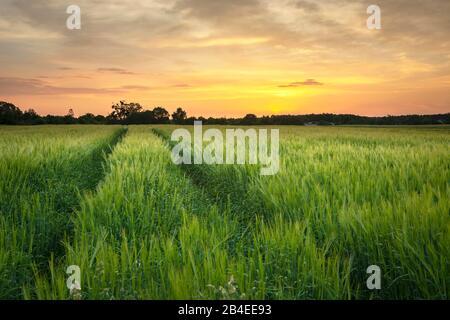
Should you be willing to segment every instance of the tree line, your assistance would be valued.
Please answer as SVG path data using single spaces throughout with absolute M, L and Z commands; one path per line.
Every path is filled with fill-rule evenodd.
M 71 108 L 65 116 L 50 115 L 40 116 L 33 108 L 23 111 L 11 103 L 0 101 L 0 124 L 17 125 L 62 124 L 192 124 L 196 121 L 201 121 L 205 124 L 226 125 L 417 125 L 450 124 L 450 113 L 429 115 L 410 115 L 392 116 L 372 117 L 347 114 L 332 114 L 328 113 L 300 115 L 275 115 L 258 117 L 253 114 L 248 114 L 242 118 L 187 117 L 187 112 L 180 108 L 171 114 L 164 107 L 156 107 L 151 110 L 145 109 L 139 103 L 120 101 L 112 105 L 112 112 L 107 116 L 95 115 L 90 112 L 76 118 Z

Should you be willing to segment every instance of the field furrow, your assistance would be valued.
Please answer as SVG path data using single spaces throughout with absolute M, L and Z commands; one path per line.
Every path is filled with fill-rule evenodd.
M 33 282 L 34 271 L 47 271 L 49 259 L 59 258 L 63 251 L 62 241 L 71 235 L 70 213 L 78 206 L 80 192 L 93 190 L 103 174 L 102 164 L 104 155 L 110 151 L 110 146 L 117 142 L 123 131 L 115 127 L 93 129 L 76 127 L 58 128 L 47 127 L 39 128 L 20 127 L 22 128 L 2 128 L 0 140 L 0 298 L 18 298 L 22 296 L 22 291 Z

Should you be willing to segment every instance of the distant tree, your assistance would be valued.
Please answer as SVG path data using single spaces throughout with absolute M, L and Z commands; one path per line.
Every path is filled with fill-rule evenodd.
M 129 115 L 125 121 L 125 123 L 130 124 L 149 124 L 156 123 L 155 117 L 153 111 L 147 110 L 140 112 L 135 112 Z
M 195 120 L 196 122 L 196 118 L 194 117 L 190 117 L 185 120 L 185 124 L 193 125 L 194 123 Z
M 39 124 L 43 122 L 42 118 L 39 116 L 35 110 L 30 108 L 23 113 L 22 118 L 25 124 Z
M 348 114 L 316 114 L 294 115 L 279 115 L 263 116 L 259 118 L 253 114 L 248 114 L 243 118 L 217 118 L 191 117 L 187 118 L 186 112 L 182 108 L 178 108 L 172 115 L 173 123 L 193 124 L 196 120 L 201 121 L 205 124 L 226 125 L 259 124 L 266 125 L 302 125 L 306 124 L 325 125 L 353 125 L 357 124 L 364 125 L 435 125 L 450 124 L 450 113 L 429 115 L 405 115 L 395 116 L 391 115 L 380 117 L 371 117 Z M 106 117 L 89 113 L 81 116 L 77 119 L 71 108 L 65 116 L 48 115 L 42 118 L 32 109 L 23 112 L 17 107 L 11 103 L 0 101 L 0 124 L 71 124 L 75 123 L 118 124 L 124 123 L 135 124 L 169 123 L 170 115 L 164 107 L 157 107 L 152 110 L 142 111 L 142 106 L 137 103 L 129 103 L 122 101 L 112 106 L 113 111 Z
M 184 123 L 187 118 L 187 113 L 181 108 L 177 108 L 175 112 L 173 113 L 172 114 L 172 118 L 173 122 L 177 124 L 181 124 Z
M 22 114 L 22 111 L 17 107 L 14 104 L 2 101 L 0 101 L 0 124 L 16 124 L 20 122 Z
M 153 109 L 153 113 L 155 120 L 156 123 L 168 123 L 169 121 L 169 116 L 170 116 L 168 111 L 162 107 L 157 107 Z
M 96 115 L 95 118 L 96 123 L 101 124 L 107 123 L 106 122 L 106 117 L 102 115 Z
M 98 123 L 94 114 L 90 113 L 86 113 L 86 114 L 81 116 L 78 118 L 78 122 L 81 124 L 94 124 Z
M 257 120 L 258 120 L 257 116 L 253 114 L 247 114 L 242 120 L 242 124 L 250 125 L 251 124 L 257 124 Z
M 44 122 L 47 124 L 67 124 L 68 122 L 66 119 L 66 117 L 60 116 L 48 115 L 44 117 Z
M 63 123 L 66 124 L 75 124 L 77 122 L 75 116 L 73 109 L 69 108 L 67 115 L 63 117 Z
M 35 118 L 39 117 L 39 116 L 35 110 L 31 108 L 27 110 L 23 113 L 23 117 L 24 119 L 29 118 Z
M 109 116 L 113 119 L 121 121 L 125 120 L 130 114 L 141 111 L 142 110 L 142 106 L 138 103 L 128 103 L 125 101 L 119 101 L 121 102 L 112 105 L 113 112 Z
M 107 115 L 109 116 L 106 116 L 105 120 L 107 124 L 120 124 L 121 122 L 121 121 L 111 114 Z

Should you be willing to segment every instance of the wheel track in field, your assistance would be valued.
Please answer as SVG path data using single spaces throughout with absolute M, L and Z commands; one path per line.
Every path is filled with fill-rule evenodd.
M 75 194 L 76 203 L 66 202 L 59 203 L 58 213 L 66 214 L 69 218 L 78 209 L 82 198 L 82 194 L 89 192 L 94 192 L 97 186 L 107 174 L 107 170 L 104 166 L 108 157 L 113 151 L 115 147 L 125 136 L 127 132 L 127 128 L 121 128 L 112 134 L 109 142 L 93 150 L 92 150 L 90 162 L 86 167 L 84 171 L 80 172 L 78 177 L 76 177 L 79 183 L 77 187 L 78 191 L 76 196 Z M 48 258 L 52 252 L 54 253 L 57 258 L 64 254 L 64 249 L 60 239 L 54 248 L 49 248 L 48 252 L 44 255 L 44 258 Z M 66 227 L 64 231 L 66 233 L 63 238 L 69 237 L 67 238 L 70 239 L 72 235 L 72 219 L 68 219 L 69 223 Z
M 243 185 L 236 182 L 229 187 L 223 190 L 219 190 L 216 188 L 212 188 L 211 183 L 211 178 L 215 178 L 216 172 L 214 172 L 214 167 L 210 165 L 182 165 L 180 166 L 193 183 L 193 184 L 205 191 L 205 193 L 209 195 L 210 200 L 222 206 L 232 205 L 235 210 L 240 210 L 242 215 L 242 211 L 250 211 L 255 212 L 255 208 L 254 204 L 249 203 L 248 194 L 248 185 L 251 181 L 245 181 L 247 182 Z M 166 134 L 166 133 L 158 129 L 152 128 L 152 132 L 164 142 L 169 149 L 175 145 Z M 230 190 L 239 190 L 236 192 L 230 192 Z M 247 175 L 246 178 L 250 178 Z
M 215 172 L 214 166 L 206 165 L 180 165 L 182 170 L 195 186 L 205 194 L 209 201 L 215 204 L 224 211 L 229 210 L 242 226 L 242 232 L 236 236 L 240 239 L 245 240 L 249 245 L 253 242 L 252 233 L 258 218 L 270 217 L 268 210 L 262 202 L 258 200 L 258 196 L 257 191 L 250 192 L 250 187 L 252 182 L 250 175 L 239 176 L 244 179 L 245 183 L 241 184 L 239 180 L 226 177 Z M 175 145 L 167 134 L 160 129 L 152 128 L 152 133 L 156 136 L 160 138 L 169 150 Z M 230 165 L 229 169 L 234 169 Z
M 32 262 L 33 272 L 42 274 L 46 274 L 50 273 L 49 261 L 54 260 L 58 261 L 64 256 L 65 252 L 63 241 L 69 241 L 73 236 L 73 221 L 72 216 L 79 207 L 82 195 L 88 192 L 95 192 L 95 189 L 108 173 L 105 164 L 109 156 L 114 150 L 117 144 L 121 142 L 129 130 L 125 127 L 119 129 L 112 134 L 108 142 L 92 150 L 87 163 L 82 172 L 74 173 L 74 176 L 68 179 L 77 179 L 76 194 L 70 194 L 71 197 L 64 196 L 63 199 L 59 199 L 55 205 L 57 213 L 67 217 L 67 223 L 63 225 L 58 233 L 53 235 L 54 240 L 44 251 L 33 253 Z M 62 179 L 67 180 L 66 175 Z
M 239 233 L 226 240 L 232 242 L 240 242 L 244 244 L 240 252 L 230 252 L 233 256 L 236 254 L 251 257 L 254 250 L 258 250 L 255 246 L 255 235 L 262 224 L 268 225 L 277 224 L 276 220 L 277 216 L 270 209 L 262 200 L 261 191 L 253 179 L 257 179 L 245 170 L 237 169 L 243 174 L 236 179 L 223 177 L 226 173 L 215 172 L 214 166 L 206 165 L 180 165 L 182 170 L 195 186 L 204 192 L 210 202 L 214 203 L 224 210 L 229 210 L 242 226 L 242 232 Z M 152 128 L 153 134 L 161 138 L 169 150 L 176 144 L 171 140 L 167 133 L 162 130 L 156 128 Z M 323 250 L 321 245 L 317 245 L 318 254 L 322 254 Z M 230 166 L 232 169 L 240 166 Z

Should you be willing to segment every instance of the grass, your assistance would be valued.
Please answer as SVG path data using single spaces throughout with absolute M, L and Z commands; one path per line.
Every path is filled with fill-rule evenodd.
M 0 131 L 1 135 L 0 144 L 0 299 L 22 298 L 22 288 L 34 282 L 34 270 L 46 270 L 50 256 L 63 254 L 62 241 L 70 231 L 70 214 L 78 204 L 78 195 L 81 190 L 93 190 L 101 178 L 103 153 L 108 152 L 108 146 L 116 141 L 122 132 L 118 128 L 87 127 L 68 127 L 63 130 L 50 127 L 2 127 Z
M 78 265 L 81 269 L 81 299 L 448 299 L 450 282 L 450 188 L 449 127 L 412 128 L 408 127 L 373 128 L 369 127 L 281 127 L 280 172 L 274 176 L 260 176 L 258 167 L 232 165 L 210 166 L 175 166 L 170 159 L 170 134 L 174 126 L 132 126 L 105 161 L 105 170 L 100 170 L 97 159 L 89 167 L 83 160 L 83 154 L 94 154 L 112 139 L 111 132 L 103 127 L 88 127 L 77 139 L 69 138 L 65 128 L 50 138 L 51 128 L 36 129 L 33 135 L 42 138 L 13 140 L 19 134 L 26 135 L 24 127 L 8 133 L 9 139 L 0 138 L 1 157 L 10 159 L 0 172 L 9 182 L 0 184 L 10 195 L 1 199 L 3 220 L 9 222 L 1 225 L 2 270 L 15 270 L 13 261 L 19 261 L 28 274 L 26 282 L 20 272 L 2 274 L 2 279 L 9 279 L 1 286 L 4 296 L 34 299 L 72 299 L 65 283 L 67 265 Z M 65 176 L 65 185 L 77 186 L 80 196 L 66 192 L 68 205 L 62 212 L 70 212 L 70 222 L 58 222 L 51 210 L 44 217 L 58 225 L 68 225 L 64 233 L 56 232 L 56 242 L 48 235 L 34 232 L 32 237 L 21 235 L 22 226 L 11 233 L 4 232 L 11 225 L 30 225 L 32 230 L 39 229 L 39 220 L 7 205 L 10 198 L 19 207 L 30 205 L 30 197 L 19 197 L 19 190 L 28 190 L 32 184 L 20 163 L 32 164 L 41 157 L 34 166 L 43 174 L 52 175 L 47 163 L 60 161 L 59 177 Z M 366 289 L 367 266 L 377 264 L 382 270 L 382 290 L 373 291 Z M 26 152 L 45 137 L 62 141 L 63 149 L 49 153 L 39 146 L 33 152 L 38 156 L 30 157 Z M 75 174 L 77 167 L 96 168 L 89 172 L 108 172 L 99 183 L 102 173 L 85 186 L 86 176 Z M 20 148 L 22 156 L 14 166 L 14 148 Z M 36 188 L 53 194 L 57 188 L 47 185 Z M 48 268 L 35 268 L 31 276 L 29 267 L 45 262 Z M 21 292 L 11 282 L 14 277 L 21 279 Z M 58 251 L 49 244 L 60 243 L 64 239 L 64 246 Z M 19 222 L 4 219 L 13 214 L 20 217 Z M 7 247 L 6 240 L 18 245 Z M 33 251 L 25 244 L 32 241 Z M 54 154 L 53 159 L 41 154 Z M 68 150 L 78 150 L 73 156 Z

